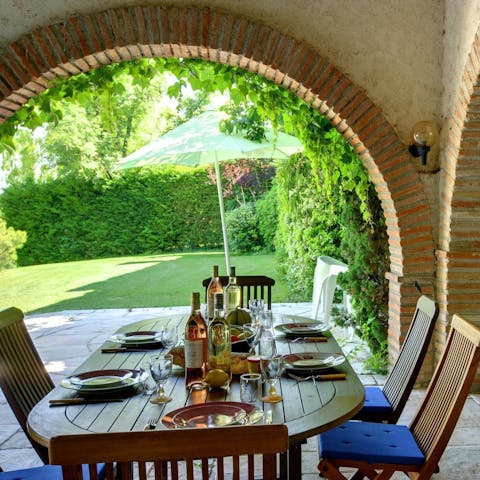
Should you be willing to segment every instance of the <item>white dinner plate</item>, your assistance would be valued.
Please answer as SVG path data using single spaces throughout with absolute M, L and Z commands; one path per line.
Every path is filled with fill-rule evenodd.
M 110 340 L 114 342 L 128 345 L 131 344 L 139 344 L 148 343 L 161 342 L 161 332 L 157 331 L 134 331 L 132 332 L 128 332 L 118 333 L 111 336 Z
M 91 393 L 96 394 L 117 392 L 128 389 L 140 383 L 141 377 L 137 370 L 118 369 L 120 370 L 102 370 L 86 372 L 68 377 L 61 381 L 60 385 L 65 388 L 75 390 L 85 394 Z
M 275 328 L 282 333 L 289 335 L 307 336 L 310 335 L 317 335 L 329 329 L 327 325 L 321 322 L 315 322 L 295 322 L 278 325 Z
M 340 365 L 344 363 L 345 359 L 344 355 L 340 354 L 313 352 L 304 352 L 300 353 L 296 353 L 284 355 L 285 365 L 285 369 L 300 372 L 314 372 L 329 369 Z

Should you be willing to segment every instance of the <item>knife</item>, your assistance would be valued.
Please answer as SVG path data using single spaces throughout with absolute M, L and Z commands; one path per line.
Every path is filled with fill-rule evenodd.
M 119 353 L 140 352 L 153 352 L 156 350 L 151 348 L 150 349 L 140 348 L 130 348 L 120 347 L 116 347 L 114 348 L 104 348 L 100 351 L 103 353 Z
M 316 375 L 312 375 L 305 377 L 298 376 L 290 372 L 287 374 L 293 379 L 299 382 L 307 381 L 311 379 L 314 380 L 327 381 L 340 380 L 344 380 L 346 379 L 346 375 L 345 373 L 323 374 Z
M 50 407 L 59 406 L 75 405 L 90 404 L 98 403 L 119 402 L 123 402 L 125 399 L 117 398 L 93 398 L 89 399 L 85 398 L 79 398 L 52 399 L 49 400 Z
M 328 340 L 328 338 L 324 336 L 305 336 L 303 337 L 296 337 L 296 339 L 291 341 L 293 342 L 298 341 L 307 343 L 312 342 L 327 342 Z

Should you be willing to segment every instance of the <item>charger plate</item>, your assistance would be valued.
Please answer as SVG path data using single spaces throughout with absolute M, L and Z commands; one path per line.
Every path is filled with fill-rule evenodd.
M 290 323 L 282 324 L 275 326 L 275 329 L 284 334 L 291 336 L 299 336 L 318 335 L 323 332 L 329 330 L 328 326 L 325 323 L 313 321 L 312 322 Z
M 240 402 L 213 402 L 201 404 L 192 405 L 177 409 L 166 414 L 162 419 L 162 423 L 169 428 L 210 428 L 245 423 L 246 421 L 250 424 L 256 423 L 263 418 L 263 412 L 254 405 Z
M 60 383 L 62 387 L 80 392 L 83 394 L 106 394 L 126 390 L 140 383 L 141 377 L 137 370 L 119 369 L 112 369 L 108 370 L 99 370 L 81 373 L 63 379 Z
M 303 352 L 301 353 L 296 353 L 285 355 L 284 354 L 285 368 L 294 372 L 307 373 L 317 372 L 338 366 L 344 363 L 346 359 L 344 355 L 340 354 L 313 352 Z

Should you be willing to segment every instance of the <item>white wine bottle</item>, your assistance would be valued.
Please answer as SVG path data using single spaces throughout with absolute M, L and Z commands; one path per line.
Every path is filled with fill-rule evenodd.
M 228 284 L 225 289 L 225 299 L 226 303 L 225 312 L 226 319 L 230 313 L 240 307 L 241 303 L 241 287 L 237 283 L 235 267 L 230 267 L 230 271 L 229 280 Z
M 200 303 L 200 292 L 192 292 L 191 313 L 187 321 L 185 328 L 185 337 L 184 341 L 185 347 L 185 380 L 187 389 L 192 389 L 203 388 L 204 384 L 203 380 L 206 374 L 206 365 L 208 353 L 207 326 L 201 314 Z
M 212 271 L 212 277 L 209 284 L 207 288 L 207 317 L 208 321 L 212 321 L 214 314 L 214 299 L 215 293 L 223 293 L 223 287 L 220 280 L 218 273 L 218 266 L 214 264 Z
M 215 303 L 214 316 L 208 327 L 208 365 L 207 363 L 208 372 L 204 380 L 212 388 L 221 388 L 228 389 L 231 381 L 231 332 L 229 324 L 226 321 L 224 315 L 224 299 L 222 293 L 215 293 Z

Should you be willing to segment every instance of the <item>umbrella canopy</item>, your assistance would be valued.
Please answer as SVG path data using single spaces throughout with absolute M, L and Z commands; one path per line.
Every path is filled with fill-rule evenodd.
M 276 134 L 271 130 L 266 129 L 266 140 L 259 142 L 249 140 L 237 134 L 228 134 L 220 131 L 219 123 L 222 118 L 222 112 L 208 111 L 169 131 L 157 140 L 145 146 L 119 161 L 117 165 L 118 170 L 151 165 L 170 164 L 175 164 L 195 167 L 201 165 L 214 163 L 216 176 L 226 262 L 227 274 L 230 270 L 230 266 L 222 188 L 219 167 L 219 162 L 244 158 L 261 158 L 284 159 L 304 149 L 301 142 L 295 137 L 280 132 Z

